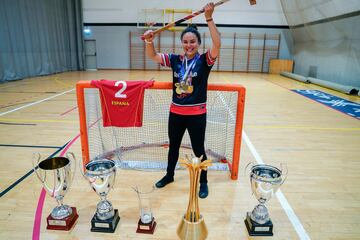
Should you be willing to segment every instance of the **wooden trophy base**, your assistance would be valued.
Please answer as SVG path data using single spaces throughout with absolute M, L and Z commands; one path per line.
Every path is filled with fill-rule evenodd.
M 153 234 L 156 226 L 156 222 L 155 221 L 153 217 L 151 222 L 146 224 L 141 222 L 141 219 L 139 219 L 138 223 L 138 227 L 136 232 L 139 233 L 149 234 Z
M 115 213 L 113 217 L 109 219 L 105 220 L 100 220 L 98 217 L 97 219 L 96 212 L 91 221 L 91 231 L 93 232 L 97 232 L 114 233 L 118 224 L 118 223 L 120 220 L 120 219 L 117 208 L 116 210 L 115 208 Z
M 75 207 L 71 207 L 72 211 L 72 214 L 69 216 L 63 219 L 54 219 L 51 215 L 51 213 L 47 218 L 47 229 L 50 230 L 56 230 L 69 231 L 73 226 L 78 218 L 78 216 L 77 211 Z
M 270 220 L 264 224 L 260 224 L 253 221 L 250 216 L 251 212 L 247 212 L 247 215 L 245 220 L 244 221 L 247 228 L 248 232 L 250 236 L 273 236 L 273 224 L 271 220 Z

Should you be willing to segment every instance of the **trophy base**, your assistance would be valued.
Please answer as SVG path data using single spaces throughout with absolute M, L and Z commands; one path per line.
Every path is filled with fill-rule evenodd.
M 91 231 L 94 232 L 95 232 L 114 233 L 118 223 L 119 223 L 120 219 L 117 208 L 114 211 L 115 213 L 113 217 L 109 219 L 105 220 L 102 220 L 97 217 L 96 214 L 96 212 L 91 221 Z
M 136 233 L 153 234 L 156 226 L 156 223 L 153 217 L 151 222 L 146 224 L 141 222 L 141 219 L 139 219 L 138 223 L 138 227 L 136 231 Z
M 250 216 L 251 212 L 247 212 L 247 215 L 245 220 L 244 221 L 247 228 L 248 232 L 250 236 L 273 236 L 273 225 L 271 220 L 270 220 L 264 224 L 260 224 L 256 222 L 253 221 Z
M 50 230 L 54 230 L 69 231 L 73 226 L 78 218 L 78 216 L 77 211 L 75 207 L 71 207 L 72 211 L 72 214 L 69 216 L 63 219 L 54 219 L 51 215 L 51 213 L 47 218 L 47 229 Z
M 204 240 L 206 239 L 208 235 L 208 231 L 204 221 L 204 219 L 200 214 L 200 219 L 196 222 L 190 222 L 185 219 L 184 215 L 177 229 L 177 233 L 178 237 L 182 240 Z

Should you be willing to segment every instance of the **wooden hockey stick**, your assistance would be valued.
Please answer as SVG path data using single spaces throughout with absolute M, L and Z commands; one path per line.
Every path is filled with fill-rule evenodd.
M 174 26 L 192 18 L 193 18 L 198 15 L 202 13 L 204 13 L 204 9 L 199 10 L 191 14 L 186 16 L 183 18 L 173 22 L 169 23 L 166 25 L 152 32 L 155 35 L 161 32 Z M 231 0 L 221 0 L 214 4 L 214 7 L 216 7 L 223 4 L 224 3 L 229 1 Z M 143 40 L 145 39 L 145 35 L 142 35 L 141 38 Z

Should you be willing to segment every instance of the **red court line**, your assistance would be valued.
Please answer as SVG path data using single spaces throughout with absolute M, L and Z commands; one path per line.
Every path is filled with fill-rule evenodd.
M 78 107 L 76 106 L 68 110 L 63 113 L 60 114 L 60 116 L 62 116 L 76 109 Z
M 39 240 L 40 238 L 40 234 L 41 220 L 43 207 L 46 196 L 46 192 L 44 188 L 42 188 L 38 201 L 34 222 L 33 229 L 32 239 L 35 240 Z M 64 156 L 64 155 L 68 150 L 73 143 L 80 137 L 80 134 L 79 134 L 71 140 L 62 151 L 59 156 Z

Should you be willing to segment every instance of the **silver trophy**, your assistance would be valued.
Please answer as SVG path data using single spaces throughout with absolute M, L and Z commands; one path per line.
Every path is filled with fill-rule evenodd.
M 93 190 L 100 196 L 101 200 L 97 205 L 97 210 L 91 221 L 91 231 L 96 232 L 114 232 L 118 223 L 120 219 L 117 209 L 114 209 L 112 205 L 106 198 L 109 192 L 113 187 L 115 181 L 116 173 L 116 167 L 114 161 L 105 159 L 101 160 L 92 161 L 86 164 L 83 175 L 89 182 Z
M 248 230 L 250 236 L 273 236 L 273 225 L 269 215 L 268 209 L 264 204 L 269 201 L 279 188 L 284 182 L 287 174 L 287 169 L 285 176 L 282 170 L 272 166 L 263 164 L 251 166 L 250 179 L 252 191 L 259 203 L 250 214 L 248 211 L 245 221 L 246 226 Z
M 62 230 L 67 231 L 71 229 L 75 222 L 78 217 L 78 215 L 75 207 L 71 207 L 63 204 L 63 199 L 65 195 L 68 191 L 74 177 L 75 169 L 76 164 L 75 163 L 76 159 L 73 153 L 69 153 L 64 157 L 58 157 L 50 158 L 40 161 L 41 157 L 40 154 L 35 154 L 33 160 L 34 171 L 36 175 L 41 182 L 44 188 L 48 193 L 51 197 L 55 198 L 58 204 L 47 218 L 47 229 L 56 230 Z

